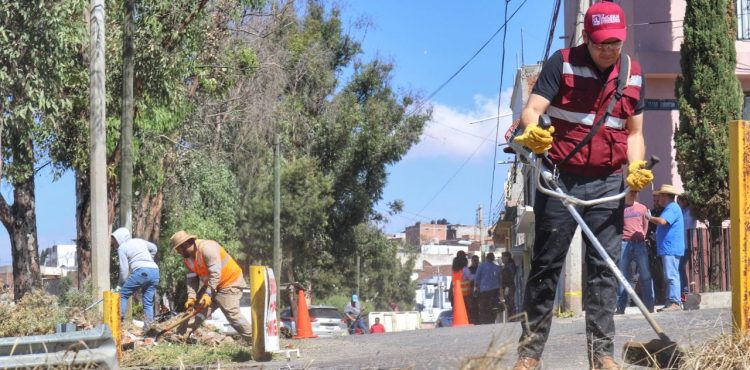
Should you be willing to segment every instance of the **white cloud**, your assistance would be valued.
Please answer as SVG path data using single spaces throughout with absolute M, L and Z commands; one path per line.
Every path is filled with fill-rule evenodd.
M 488 97 L 481 95 L 474 95 L 474 106 L 469 111 L 434 102 L 432 119 L 428 122 L 418 144 L 412 147 L 404 159 L 407 160 L 440 157 L 447 157 L 464 160 L 474 153 L 473 160 L 485 160 L 490 159 L 494 156 L 495 131 L 497 118 L 471 124 L 472 122 L 497 115 L 497 97 Z M 504 134 L 512 122 L 512 116 L 500 117 L 498 144 L 504 142 Z M 501 115 L 510 114 L 509 103 L 512 90 L 508 89 L 503 92 Z

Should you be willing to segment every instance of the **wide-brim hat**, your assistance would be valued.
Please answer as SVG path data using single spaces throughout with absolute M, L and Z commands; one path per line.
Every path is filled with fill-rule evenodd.
M 180 230 L 171 236 L 170 241 L 170 247 L 173 249 L 177 249 L 181 245 L 189 240 L 193 239 L 197 239 L 197 236 L 190 234 L 183 230 Z
M 669 184 L 662 184 L 659 190 L 653 193 L 658 194 L 665 194 L 680 195 L 681 193 L 677 191 L 673 185 Z

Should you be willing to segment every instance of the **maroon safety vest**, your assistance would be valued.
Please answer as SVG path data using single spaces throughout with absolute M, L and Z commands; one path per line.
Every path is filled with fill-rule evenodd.
M 589 132 L 592 126 L 604 115 L 617 87 L 617 78 L 619 71 L 619 58 L 603 86 L 599 78 L 599 71 L 588 53 L 587 46 L 584 44 L 574 48 L 561 50 L 563 62 L 563 66 L 559 92 L 552 101 L 547 112 L 555 128 L 554 139 L 549 155 L 553 163 L 560 163 Z M 585 145 L 565 163 L 561 164 L 560 170 L 580 176 L 591 177 L 605 176 L 620 171 L 622 166 L 627 162 L 627 143 L 628 131 L 626 125 L 627 118 L 634 115 L 637 102 L 640 98 L 642 79 L 640 65 L 631 59 L 631 71 L 627 86 L 620 101 L 616 103 L 610 115 L 602 126 L 591 139 L 589 143 Z

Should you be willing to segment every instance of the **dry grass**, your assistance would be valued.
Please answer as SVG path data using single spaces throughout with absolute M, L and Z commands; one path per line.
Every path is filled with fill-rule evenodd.
M 508 353 L 509 347 L 509 342 L 496 343 L 496 338 L 493 336 L 488 346 L 487 350 L 484 355 L 469 358 L 465 360 L 460 369 L 463 370 L 475 370 L 498 369 L 503 369 L 501 363 L 504 357 Z
M 213 364 L 221 368 L 233 363 L 250 361 L 251 357 L 251 347 L 235 343 L 224 343 L 214 346 L 204 346 L 181 344 L 161 343 L 154 346 L 142 347 L 135 350 L 124 352 L 121 366 L 126 367 L 175 367 L 179 368 L 188 365 L 200 364 L 204 365 Z
M 55 329 L 55 324 L 65 321 L 65 310 L 59 307 L 57 303 L 57 298 L 40 291 L 28 293 L 16 304 L 0 303 L 0 337 L 6 337 L 23 336 L 54 333 Z
M 696 370 L 700 369 L 725 370 L 750 370 L 750 335 L 738 336 L 730 334 L 724 334 L 688 350 L 679 369 L 687 369 Z

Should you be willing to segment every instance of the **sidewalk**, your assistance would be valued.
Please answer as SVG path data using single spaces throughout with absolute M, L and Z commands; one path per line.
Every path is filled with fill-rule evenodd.
M 699 293 L 701 297 L 700 309 L 729 308 L 731 308 L 731 292 L 707 292 L 705 293 Z M 640 310 L 635 306 L 626 307 L 625 315 L 641 315 Z M 657 305 L 656 310 L 662 307 Z

